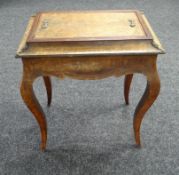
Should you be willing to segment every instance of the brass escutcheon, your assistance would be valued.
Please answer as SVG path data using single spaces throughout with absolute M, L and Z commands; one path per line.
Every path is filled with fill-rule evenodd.
M 131 27 L 135 27 L 136 25 L 134 20 L 129 19 L 128 21 L 129 23 L 130 28 Z
M 46 29 L 48 26 L 48 22 L 49 21 L 45 20 L 42 22 L 41 29 Z

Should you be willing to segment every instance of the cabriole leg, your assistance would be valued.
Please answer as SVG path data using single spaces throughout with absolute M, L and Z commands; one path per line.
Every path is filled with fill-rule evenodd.
M 147 84 L 146 89 L 141 99 L 136 108 L 134 115 L 133 125 L 134 129 L 135 140 L 137 145 L 139 146 L 141 145 L 140 136 L 140 128 L 142 120 L 145 114 L 154 102 L 156 99 L 159 93 L 160 89 L 160 82 L 158 74 L 156 67 L 157 66 L 154 66 L 154 70 L 151 70 L 150 73 L 147 73 Z
M 25 103 L 31 112 L 32 112 L 36 119 L 39 125 L 41 133 L 41 146 L 40 144 L 41 150 L 45 150 L 46 146 L 47 138 L 47 126 L 46 122 L 45 115 L 36 97 L 33 90 L 33 82 L 35 78 L 36 77 L 31 76 L 30 73 L 26 72 L 25 71 L 22 80 L 21 87 L 20 89 L 21 95 Z
M 130 87 L 132 81 L 133 75 L 134 74 L 127 74 L 129 75 L 125 75 L 124 86 L 124 96 L 126 105 L 130 104 L 129 103 L 129 99 Z
M 47 96 L 47 101 L 48 99 L 47 105 L 50 106 L 51 105 L 52 95 L 52 85 L 51 80 L 49 76 L 43 76 L 44 83 L 46 88 Z

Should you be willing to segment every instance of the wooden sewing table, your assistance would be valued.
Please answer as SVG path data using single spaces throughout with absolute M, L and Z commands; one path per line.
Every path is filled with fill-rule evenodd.
M 41 149 L 45 151 L 47 139 L 47 125 L 43 111 L 33 91 L 33 82 L 37 77 L 42 76 L 46 87 L 48 99 L 48 105 L 50 106 L 52 95 L 52 88 L 50 76 L 56 76 L 60 78 L 69 77 L 81 80 L 92 80 L 106 78 L 110 76 L 120 76 L 125 75 L 124 88 L 124 95 L 126 104 L 129 104 L 129 91 L 132 78 L 134 73 L 140 73 L 145 75 L 147 80 L 147 86 L 143 96 L 135 110 L 133 124 L 136 144 L 140 146 L 140 127 L 144 115 L 151 106 L 159 94 L 160 86 L 160 82 L 157 70 L 156 63 L 158 54 L 164 53 L 164 50 L 143 13 L 135 10 L 118 10 L 102 11 L 69 11 L 47 12 L 38 13 L 30 18 L 27 28 L 19 46 L 16 57 L 20 57 L 23 63 L 23 76 L 20 90 L 23 100 L 36 119 L 39 125 L 41 133 Z

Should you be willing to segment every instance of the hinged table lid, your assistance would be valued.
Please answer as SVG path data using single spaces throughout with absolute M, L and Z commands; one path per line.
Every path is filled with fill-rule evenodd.
M 35 19 L 30 33 L 27 41 L 28 43 L 37 42 L 51 42 L 72 41 L 85 41 L 108 40 L 121 40 L 144 39 L 153 39 L 141 16 L 137 11 L 87 11 L 83 12 L 77 11 L 79 12 L 67 12 L 69 13 L 61 12 L 54 12 L 38 13 Z
M 153 31 L 149 23 L 143 13 L 135 10 L 99 10 L 97 11 L 69 11 L 47 12 L 38 13 L 35 17 L 31 17 L 23 38 L 17 52 L 17 57 L 51 57 L 70 56 L 103 55 L 111 55 L 116 54 L 120 55 L 143 54 L 154 54 L 165 53 L 157 37 Z

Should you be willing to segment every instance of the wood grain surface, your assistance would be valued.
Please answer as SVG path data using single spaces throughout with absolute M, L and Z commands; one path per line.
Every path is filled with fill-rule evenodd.
M 136 11 L 114 11 L 87 11 L 86 12 L 80 11 L 69 11 L 68 13 L 64 12 L 52 12 L 40 13 L 36 15 L 32 29 L 27 42 L 37 42 L 70 41 L 82 41 L 95 40 L 93 41 L 100 40 L 111 40 L 144 39 L 152 39 L 150 34 L 147 30 L 143 20 L 141 18 L 140 14 Z
M 150 25 L 146 18 L 142 13 L 134 11 L 123 11 L 125 12 L 117 11 L 99 11 L 82 12 L 84 11 L 71 12 L 65 11 L 67 12 L 45 13 L 40 13 L 35 17 L 31 17 L 24 35 L 22 39 L 16 54 L 16 57 L 58 57 L 71 56 L 106 55 L 118 55 L 151 54 L 157 54 L 164 53 L 164 50 L 159 40 Z M 78 22 L 77 18 L 73 19 L 74 30 L 69 26 L 70 20 L 72 14 L 81 15 L 84 22 L 85 20 L 84 14 L 95 16 L 98 14 L 105 15 L 109 22 L 102 21 L 106 27 L 106 31 L 101 25 L 103 25 L 97 21 L 93 19 L 93 25 L 88 24 L 88 28 Z M 41 14 L 44 14 L 45 16 L 52 15 L 48 19 L 53 21 L 57 20 L 57 22 L 48 23 L 47 28 L 37 31 L 38 35 L 43 36 L 40 40 L 33 42 L 32 41 L 33 35 L 37 28 L 42 25 L 37 25 Z M 55 40 L 59 41 L 60 38 L 56 37 L 55 31 L 60 35 L 61 26 L 62 27 L 67 36 L 69 30 L 70 32 L 74 31 L 73 35 L 79 36 L 73 41 L 72 41 L 74 37 L 69 37 L 71 41 L 61 42 L 56 43 Z M 114 19 L 107 17 L 113 15 L 119 18 L 118 16 L 128 16 L 121 20 L 125 22 L 123 22 L 118 24 Z M 65 19 L 64 19 L 63 24 L 59 23 L 60 18 L 53 18 L 52 16 L 56 14 L 65 15 Z M 131 15 L 136 18 L 135 27 L 130 27 L 130 24 L 128 20 Z M 109 32 L 111 36 L 105 37 L 99 37 L 98 41 L 97 37 L 92 37 L 93 34 L 100 35 L 102 36 L 104 32 Z M 85 32 L 89 34 L 92 35 L 81 39 L 79 35 L 84 35 Z M 50 40 L 46 38 L 50 36 L 54 35 L 54 39 Z M 141 36 L 134 39 L 136 37 L 135 33 L 137 32 Z M 68 23 L 64 22 L 66 19 L 70 19 Z M 128 34 L 127 39 L 124 35 Z M 78 32 L 82 29 L 84 32 Z M 28 44 L 28 38 L 31 42 Z M 110 19 L 112 24 L 106 25 L 110 23 Z M 66 25 L 66 29 L 65 31 L 64 25 Z M 115 27 L 112 26 L 114 22 Z M 76 24 L 80 24 L 77 26 Z M 40 34 L 42 31 L 42 35 Z

